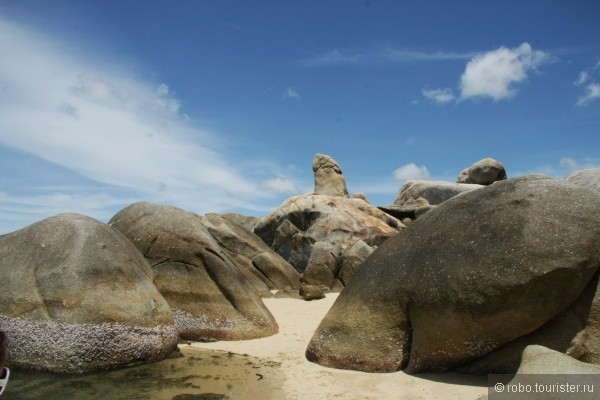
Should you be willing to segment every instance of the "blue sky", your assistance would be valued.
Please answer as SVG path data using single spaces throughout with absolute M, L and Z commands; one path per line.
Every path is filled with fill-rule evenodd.
M 311 160 L 316 152 L 329 154 L 341 164 L 350 192 L 364 192 L 374 205 L 392 204 L 405 179 L 455 179 L 463 168 L 484 157 L 493 157 L 505 164 L 509 177 L 539 171 L 560 177 L 577 168 L 600 167 L 600 3 L 596 1 L 253 1 L 0 1 L 0 233 L 6 233 L 60 212 L 75 211 L 106 221 L 118 210 L 133 202 L 143 200 L 176 205 L 198 213 L 235 211 L 250 215 L 266 215 L 288 197 L 313 190 Z

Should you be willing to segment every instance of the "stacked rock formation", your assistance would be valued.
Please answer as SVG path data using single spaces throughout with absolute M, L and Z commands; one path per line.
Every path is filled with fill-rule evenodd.
M 456 183 L 444 181 L 410 180 L 403 185 L 393 205 L 378 207 L 383 211 L 398 218 L 404 222 L 405 217 L 412 220 L 432 209 L 453 197 L 472 190 L 478 189 L 498 181 L 505 180 L 507 176 L 504 166 L 499 162 L 491 158 L 485 158 L 475 163 L 461 172 Z
M 254 227 L 254 231 L 259 237 L 303 274 L 302 282 L 316 286 L 322 285 L 340 291 L 351 279 L 360 264 L 373 249 L 398 232 L 404 226 L 397 219 L 383 212 L 359 197 L 348 197 L 345 180 L 337 163 L 331 157 L 317 154 L 313 161 L 313 167 L 315 179 L 315 193 L 292 197 L 286 201 L 275 211 L 263 219 Z

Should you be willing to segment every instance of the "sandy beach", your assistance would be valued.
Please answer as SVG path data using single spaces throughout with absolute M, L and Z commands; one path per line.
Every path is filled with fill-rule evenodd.
M 265 399 L 265 392 L 255 393 L 256 383 L 264 381 L 263 386 L 267 385 L 271 387 L 270 398 L 277 399 L 301 400 L 308 399 L 413 399 L 462 399 L 466 400 L 477 399 L 487 394 L 486 378 L 454 374 L 428 374 L 413 376 L 401 372 L 377 374 L 331 369 L 309 362 L 304 355 L 306 347 L 314 331 L 339 294 L 328 294 L 325 299 L 307 302 L 302 300 L 290 299 L 267 298 L 263 300 L 275 317 L 279 325 L 279 334 L 266 338 L 243 341 L 203 343 L 195 343 L 179 346 L 184 350 L 190 347 L 211 350 L 218 350 L 247 355 L 261 359 L 263 363 L 281 363 L 276 374 L 266 374 L 261 377 L 252 376 L 248 379 L 257 380 L 240 393 L 232 393 L 230 398 L 249 399 Z

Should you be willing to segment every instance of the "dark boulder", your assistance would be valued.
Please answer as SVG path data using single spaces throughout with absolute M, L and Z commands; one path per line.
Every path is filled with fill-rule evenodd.
M 307 349 L 308 359 L 326 366 L 367 371 L 394 371 L 402 368 L 410 372 L 444 371 L 487 357 L 491 362 L 478 369 L 499 372 L 493 362 L 496 350 L 519 357 L 525 347 L 542 337 L 559 350 L 590 363 L 600 364 L 600 296 L 597 292 L 600 256 L 600 199 L 595 191 L 551 179 L 525 177 L 504 181 L 454 197 L 422 216 L 401 232 L 384 243 L 368 257 L 321 323 Z M 502 361 L 514 373 L 518 359 Z
M 308 301 L 322 299 L 326 297 L 324 292 L 322 288 L 318 286 L 314 285 L 301 284 L 299 294 L 304 300 Z

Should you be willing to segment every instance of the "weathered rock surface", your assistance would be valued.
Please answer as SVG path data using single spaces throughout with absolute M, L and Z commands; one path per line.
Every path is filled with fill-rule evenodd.
M 0 237 L 0 325 L 10 339 L 10 365 L 20 368 L 72 373 L 119 367 L 138 361 L 163 359 L 176 348 L 178 337 L 173 325 L 173 317 L 170 307 L 152 283 L 152 272 L 147 262 L 132 244 L 116 230 L 91 218 L 77 214 L 62 214 L 41 221 L 15 232 Z
M 484 185 L 457 183 L 442 181 L 434 181 L 417 180 L 406 182 L 401 189 L 397 198 L 393 204 L 400 207 L 417 209 L 425 206 L 438 205 L 453 197 L 462 193 L 477 189 L 484 187 Z
M 260 220 L 260 218 L 252 216 L 248 216 L 237 213 L 225 213 L 220 215 L 223 218 L 227 220 L 237 224 L 252 232 L 254 227 Z
M 526 347 L 523 353 L 520 365 L 517 371 L 517 375 L 525 374 L 600 374 L 600 366 L 582 362 L 560 352 L 537 345 L 531 345 Z
M 466 364 L 485 356 L 493 360 L 493 351 L 511 348 L 505 355 L 519 347 L 518 356 L 528 344 L 535 344 L 537 334 L 546 338 L 547 342 L 561 344 L 561 350 L 587 362 L 600 364 L 599 343 L 600 303 L 597 292 L 600 263 L 600 200 L 595 191 L 555 180 L 526 177 L 504 181 L 455 197 L 422 216 L 401 232 L 381 245 L 363 264 L 321 323 L 307 349 L 307 359 L 326 366 L 367 371 L 394 371 L 402 368 L 410 372 L 443 371 Z
M 334 159 L 329 156 L 317 153 L 313 159 L 312 167 L 314 174 L 315 186 L 314 193 L 318 195 L 323 195 L 344 197 L 348 197 L 348 193 L 344 176 L 338 163 Z
M 258 291 L 268 291 L 288 287 L 298 290 L 300 282 L 300 274 L 285 260 L 262 241 L 257 235 L 234 222 L 225 219 L 215 214 L 206 214 L 202 219 L 202 223 L 249 280 Z
M 315 247 L 321 251 L 323 247 L 340 246 L 341 256 L 359 240 L 371 248 L 378 246 L 405 226 L 399 221 L 361 199 L 309 194 L 290 198 L 278 209 L 255 226 L 254 232 L 300 272 L 305 272 Z M 304 282 L 318 285 L 322 284 L 334 288 L 336 281 L 341 283 L 337 273 L 341 270 L 340 257 L 334 255 L 330 257 L 326 251 L 321 255 L 315 254 L 315 265 L 319 265 L 319 275 L 327 276 L 325 280 L 312 280 Z
M 175 324 L 181 338 L 192 340 L 233 340 L 248 339 L 272 335 L 279 330 L 273 317 L 263 304 L 256 290 L 248 281 L 203 224 L 200 216 L 178 208 L 142 202 L 132 204 L 119 212 L 109 221 L 109 225 L 122 232 L 148 260 L 154 273 L 154 283 L 173 309 Z
M 323 290 L 320 286 L 304 284 L 302 284 L 299 290 L 299 294 L 304 300 L 308 301 L 321 299 L 325 298 L 325 294 Z
M 461 172 L 456 183 L 471 184 L 489 185 L 495 182 L 507 179 L 507 175 L 504 166 L 496 160 L 491 158 L 484 158 L 465 169 Z
M 566 177 L 565 180 L 569 183 L 584 187 L 586 187 L 600 191 L 600 168 L 589 168 L 591 169 L 586 169 L 575 171 Z

